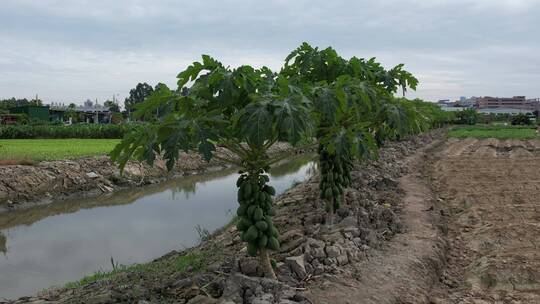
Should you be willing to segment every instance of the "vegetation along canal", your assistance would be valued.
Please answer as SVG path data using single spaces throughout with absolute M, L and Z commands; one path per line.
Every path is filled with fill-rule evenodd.
M 13 298 L 33 293 L 53 285 L 62 285 L 101 270 L 110 270 L 113 264 L 129 264 L 146 262 L 173 250 L 179 250 L 196 245 L 200 240 L 201 231 L 213 231 L 225 225 L 232 219 L 237 206 L 235 182 L 238 177 L 237 169 L 226 169 L 202 175 L 195 175 L 155 185 L 122 191 L 109 196 L 64 201 L 31 209 L 0 214 L 0 298 Z M 292 158 L 272 169 L 270 182 L 280 194 L 298 181 L 302 181 L 309 177 L 315 169 L 314 157 L 305 155 Z

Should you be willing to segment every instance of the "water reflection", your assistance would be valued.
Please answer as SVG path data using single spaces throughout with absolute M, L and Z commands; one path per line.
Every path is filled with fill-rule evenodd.
M 7 240 L 6 236 L 1 233 L 0 234 L 0 252 L 1 252 L 5 255 L 7 252 Z
M 15 297 L 34 293 L 42 288 L 75 280 L 98 269 L 109 269 L 111 256 L 122 265 L 148 261 L 174 249 L 181 249 L 195 245 L 199 238 L 194 228 L 198 225 L 211 231 L 223 226 L 229 221 L 236 207 L 236 190 L 234 185 L 238 175 L 235 169 L 228 169 L 197 176 L 191 176 L 163 183 L 120 192 L 106 196 L 60 202 L 52 205 L 0 214 L 0 250 L 5 254 L 0 259 L 0 297 Z M 309 175 L 314 165 L 309 156 L 296 158 L 271 170 L 271 182 L 278 192 L 283 192 L 296 180 L 301 181 Z

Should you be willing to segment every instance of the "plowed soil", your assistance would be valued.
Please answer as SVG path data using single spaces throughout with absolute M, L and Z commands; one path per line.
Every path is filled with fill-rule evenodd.
M 445 143 L 434 157 L 431 175 L 435 192 L 439 197 L 438 204 L 448 219 L 448 247 L 446 267 L 440 279 L 441 283 L 432 293 L 432 303 L 540 303 L 540 141 L 497 140 L 493 139 L 480 140 L 474 139 L 455 140 L 451 139 Z

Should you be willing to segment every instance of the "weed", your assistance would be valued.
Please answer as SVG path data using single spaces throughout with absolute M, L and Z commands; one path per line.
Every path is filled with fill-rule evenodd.
M 152 276 L 175 273 L 182 273 L 187 271 L 196 272 L 204 270 L 206 266 L 222 258 L 223 253 L 218 248 L 212 248 L 212 250 L 204 251 L 196 251 L 196 250 L 147 263 L 128 265 L 118 265 L 111 257 L 111 263 L 114 265 L 112 270 L 108 271 L 104 270 L 99 270 L 92 274 L 74 282 L 70 282 L 65 285 L 66 288 L 77 288 L 94 282 L 110 280 L 121 280 L 120 274 L 131 273 L 137 273 L 144 276 Z

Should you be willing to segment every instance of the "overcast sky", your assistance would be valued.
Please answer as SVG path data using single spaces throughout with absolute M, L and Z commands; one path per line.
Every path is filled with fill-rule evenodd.
M 0 98 L 38 96 L 47 102 L 53 101 L 82 103 L 87 98 L 103 101 L 115 95 L 122 100 L 138 82 L 164 82 L 174 87 L 176 74 L 203 54 L 210 54 L 228 65 L 250 64 L 257 66 L 265 65 L 278 70 L 287 54 L 304 41 L 319 47 L 333 46 L 344 56 L 375 57 L 388 67 L 401 63 L 421 80 L 418 91 L 407 96 L 434 100 L 479 95 L 540 97 L 540 0 L 391 0 L 379 1 L 249 0 L 183 1 L 161 0 L 143 1 L 99 0 L 0 0 Z

